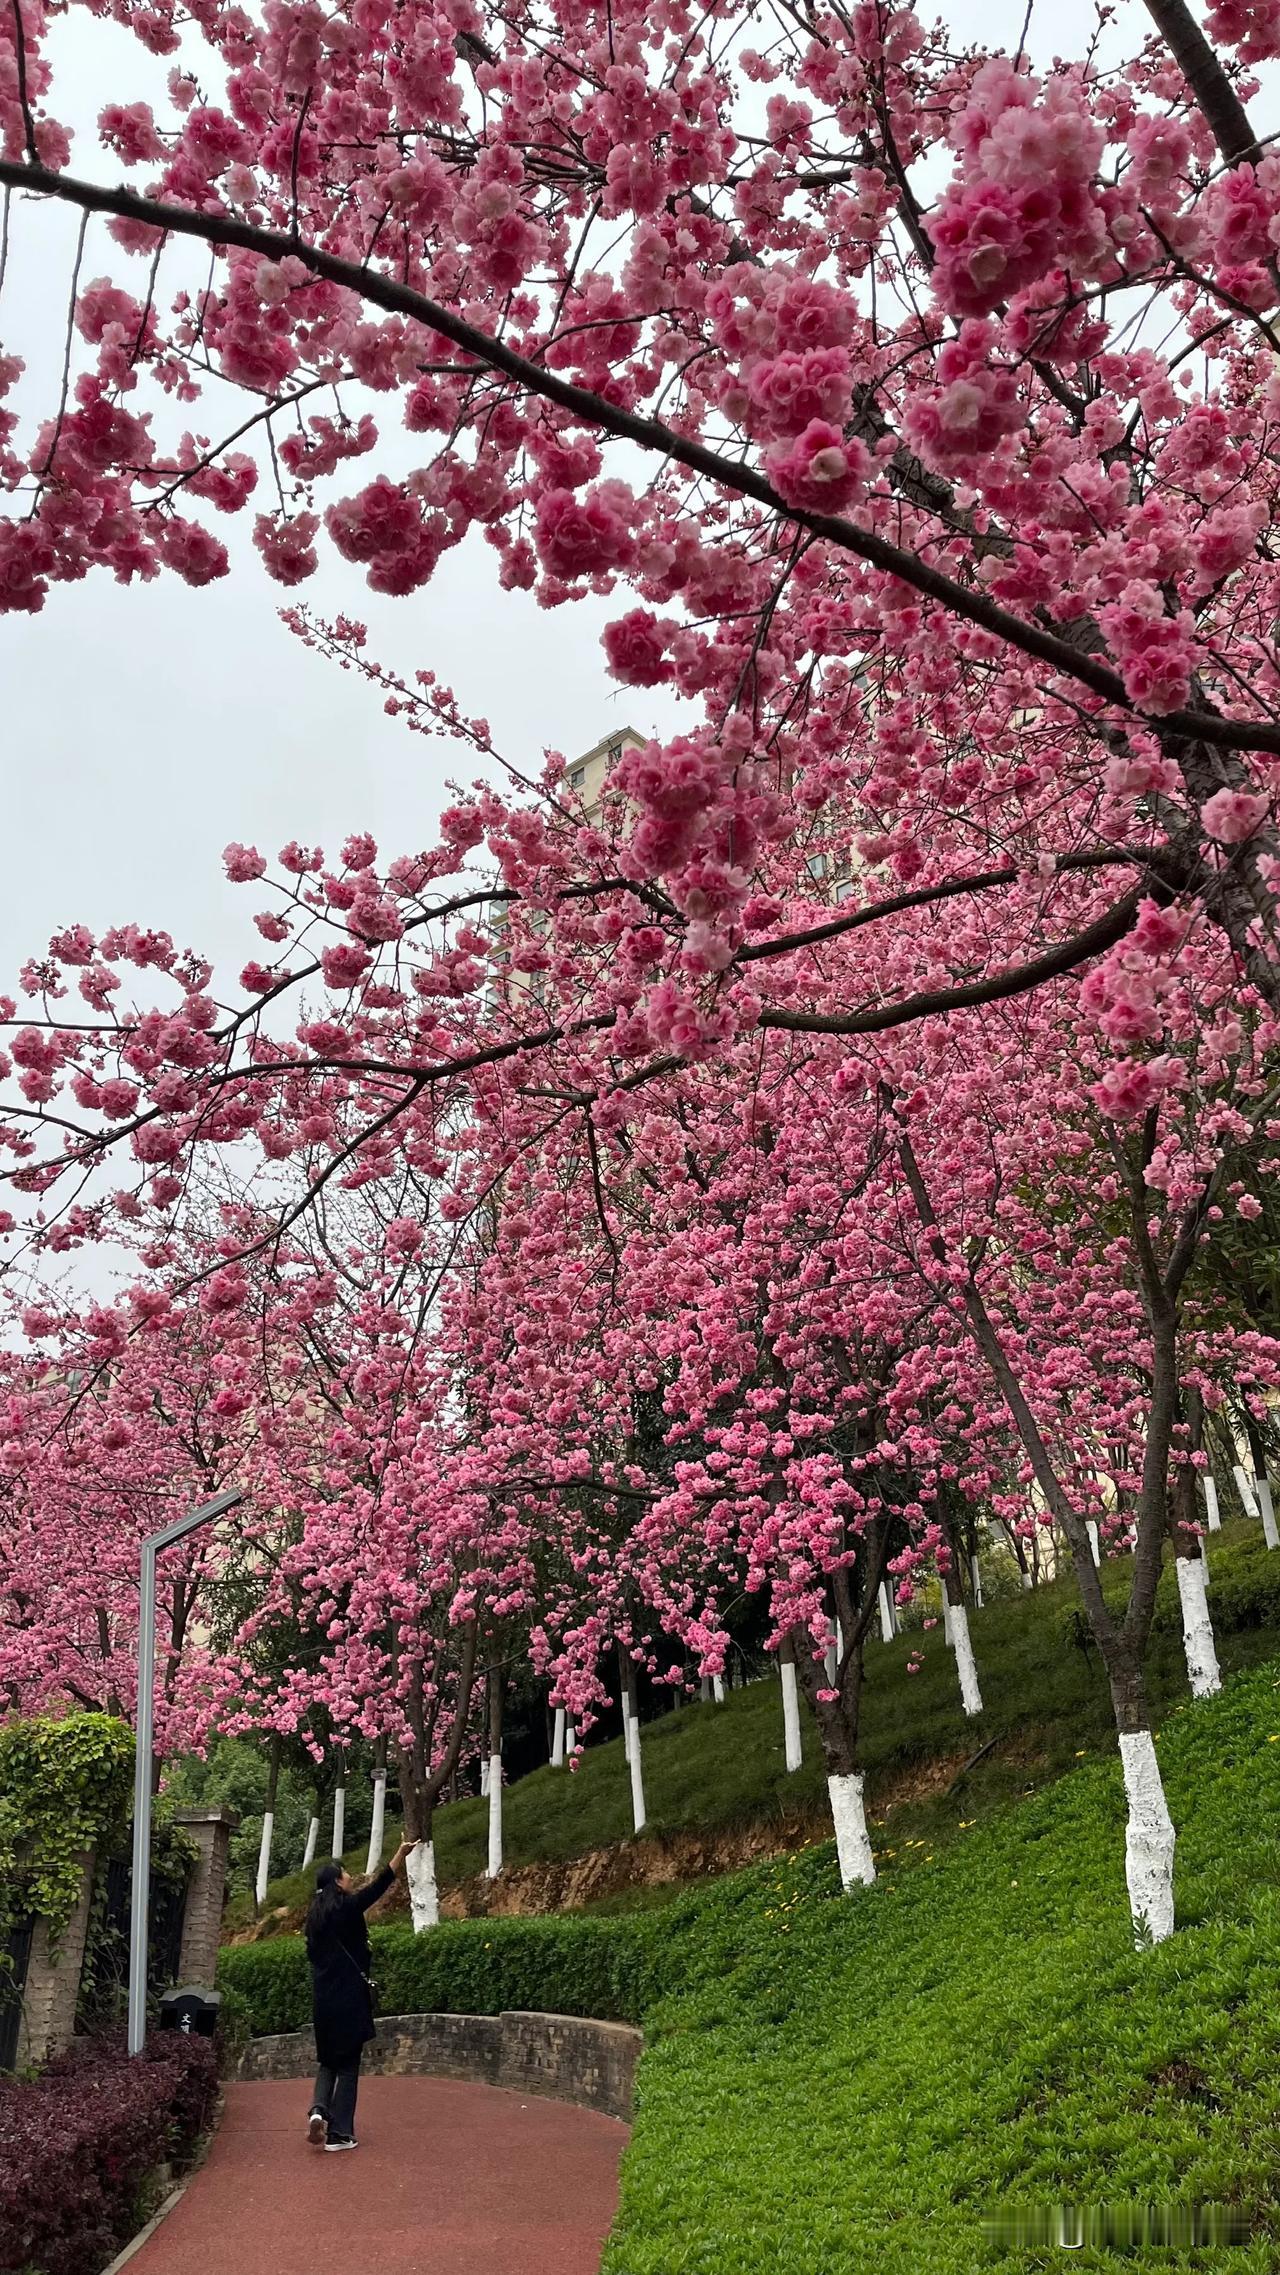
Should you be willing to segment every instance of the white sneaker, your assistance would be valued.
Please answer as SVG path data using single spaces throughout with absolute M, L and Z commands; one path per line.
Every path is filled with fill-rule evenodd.
M 320 2110 L 312 2110 L 307 2121 L 307 2139 L 311 2145 L 323 2145 L 326 2139 L 327 2129 L 327 2120 Z
M 354 2137 L 345 2139 L 330 2139 L 325 2142 L 325 2153 L 337 2153 L 347 2150 L 352 2150 L 358 2147 L 358 2141 Z

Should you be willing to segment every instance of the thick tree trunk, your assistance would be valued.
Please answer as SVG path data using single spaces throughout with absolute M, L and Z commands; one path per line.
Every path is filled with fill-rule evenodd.
M 723 1677 L 719 1675 L 715 1675 L 711 1678 L 712 1696 L 713 1703 L 718 1705 L 724 1703 L 725 1695 L 725 1685 Z
M 501 1747 L 502 1743 L 503 1688 L 501 1673 L 494 1668 L 489 1675 L 488 1726 L 488 1799 L 489 1803 L 487 1877 L 492 1881 L 499 1876 L 503 1868 L 503 1791 Z
M 795 1644 L 789 1633 L 783 1639 L 779 1651 L 783 1707 L 785 1769 L 790 1775 L 801 1769 L 803 1758 L 798 1692 Z
M 1111 1687 L 1128 1809 L 1126 1836 L 1126 1875 L 1135 1939 L 1140 1946 L 1165 1940 L 1174 1932 L 1173 1868 L 1176 1836 L 1168 1810 L 1151 1732 L 1144 1684 L 1137 1666 L 1112 1674 Z
M 433 1790 L 435 1779 L 425 1779 L 411 1749 L 396 1746 L 395 1761 L 403 1811 L 405 1837 L 417 1843 L 406 1858 L 406 1878 L 410 1901 L 411 1924 L 415 1933 L 421 1933 L 439 1924 L 439 1907 L 432 1833 L 435 1802 Z
M 415 1933 L 423 1933 L 439 1924 L 439 1902 L 433 1841 L 428 1816 L 426 1832 L 419 1837 L 418 1844 L 406 1858 L 406 1876 L 410 1900 L 411 1923 Z
M 1198 1544 L 1185 1550 L 1179 1545 L 1174 1559 L 1181 1606 L 1184 1648 L 1189 1682 L 1193 1697 L 1200 1698 L 1216 1694 L 1222 1688 L 1206 1588 L 1206 1565 Z
M 564 1766 L 566 1737 L 566 1710 L 562 1705 L 554 1710 L 554 1723 L 550 1762 L 551 1766 L 558 1769 Z
M 282 1745 L 279 1735 L 270 1741 L 268 1785 L 262 1825 L 255 1883 L 255 1905 L 260 1910 L 265 1900 L 270 1877 L 270 1864 Z
M 855 1886 L 870 1886 L 876 1878 L 875 1865 L 866 1821 L 863 1776 L 859 1772 L 841 1775 L 831 1774 L 827 1781 L 842 1889 L 847 1893 Z

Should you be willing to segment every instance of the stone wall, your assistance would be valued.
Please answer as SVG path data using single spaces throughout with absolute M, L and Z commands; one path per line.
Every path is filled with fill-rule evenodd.
M 221 1806 L 177 1811 L 174 1820 L 195 1842 L 200 1852 L 187 1886 L 178 1981 L 184 1986 L 211 1988 L 215 1982 L 230 1837 L 240 1820 L 232 1810 Z
M 37 1918 L 32 1937 L 23 1997 L 16 2058 L 17 2068 L 37 2067 L 66 2049 L 72 2038 L 94 1886 L 94 1853 L 88 1850 L 81 1859 L 81 1892 L 74 1912 L 56 1946 L 51 1945 L 48 1922 Z
M 440 2014 L 409 2015 L 379 2019 L 377 2041 L 365 2051 L 364 2068 L 374 2074 L 446 2076 L 478 2081 L 514 2091 L 541 2094 L 582 2105 L 625 2120 L 631 2116 L 634 2073 L 643 2042 L 641 2032 L 626 2025 L 540 2013 L 507 2012 L 495 2017 Z M 310 2031 L 253 2039 L 240 2057 L 236 2074 L 243 2079 L 303 2078 L 312 2074 L 316 2057 Z

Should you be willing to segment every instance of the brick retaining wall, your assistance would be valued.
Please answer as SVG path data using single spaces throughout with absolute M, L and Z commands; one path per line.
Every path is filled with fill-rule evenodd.
M 570 2101 L 625 2120 L 631 2118 L 634 2071 L 643 2044 L 642 2033 L 626 2025 L 543 2013 L 508 2012 L 495 2016 L 424 2014 L 380 2018 L 376 2042 L 365 2050 L 366 2073 L 455 2077 Z M 312 2075 L 316 2058 L 310 2031 L 253 2038 L 239 2058 L 236 2074 L 244 2080 L 299 2078 Z

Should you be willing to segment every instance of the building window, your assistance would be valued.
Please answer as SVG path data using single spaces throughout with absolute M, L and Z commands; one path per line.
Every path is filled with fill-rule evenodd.
M 578 766 L 570 770 L 568 779 L 570 788 L 576 792 L 581 791 L 585 785 L 586 773 L 586 766 Z
M 852 894 L 854 889 L 854 879 L 850 877 L 844 877 L 838 881 L 835 887 L 834 897 L 837 904 L 845 902 Z
M 827 876 L 829 864 L 827 855 L 822 851 L 807 857 L 807 866 L 810 876 L 816 881 L 821 881 Z
M 621 740 L 608 745 L 608 761 L 611 766 L 615 764 L 621 759 L 623 747 Z

